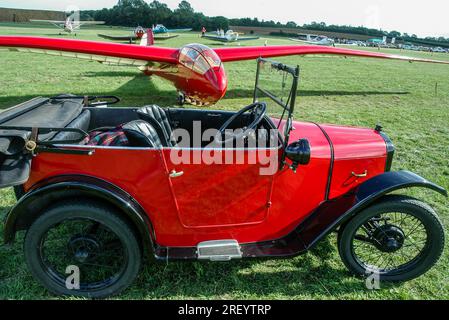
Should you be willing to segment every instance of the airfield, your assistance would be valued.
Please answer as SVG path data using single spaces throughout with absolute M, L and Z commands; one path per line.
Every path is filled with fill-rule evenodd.
M 316 56 L 275 58 L 285 64 L 301 66 L 301 77 L 295 115 L 296 120 L 375 128 L 376 124 L 381 123 L 397 148 L 392 170 L 407 169 L 427 178 L 449 190 L 449 66 L 351 57 Z M 152 263 L 145 260 L 143 269 L 133 286 L 117 298 L 135 299 L 359 299 L 449 299 L 449 251 L 447 247 L 437 266 L 420 278 L 403 284 L 381 284 L 382 290 L 372 291 L 366 289 L 364 280 L 350 276 L 340 259 L 335 244 L 335 235 L 331 235 L 311 252 L 293 259 L 240 261 L 223 264 L 217 263 Z M 99 63 L 61 57 L 0 51 L 0 110 L 38 96 L 52 96 L 62 93 L 72 93 L 78 95 L 116 95 L 122 99 L 120 106 L 140 106 L 153 103 L 165 107 L 175 105 L 177 94 L 174 87 L 161 79 L 146 77 L 135 68 L 103 65 Z M 12 247 L 0 246 L 0 299 L 42 299 L 51 297 L 32 277 L 26 268 L 22 248 L 22 233 Z M 229 86 L 226 96 L 217 105 L 209 108 L 238 110 L 252 102 L 256 67 L 255 61 L 226 63 Z M 28 24 L 0 24 L 0 35 L 27 35 L 70 38 L 103 41 L 97 34 L 125 35 L 131 33 L 130 29 L 102 26 L 81 29 L 76 37 L 66 34 L 59 36 L 59 29 Z M 436 209 L 447 229 L 449 225 L 449 200 L 431 191 L 411 189 L 407 194 L 425 200 Z M 179 47 L 189 43 L 202 43 L 214 48 L 223 44 L 200 38 L 198 33 L 190 32 L 166 41 L 156 41 L 157 46 Z M 381 49 L 381 52 L 449 61 L 449 54 Z M 12 190 L 1 190 L 0 195 L 0 222 L 15 202 Z M 263 37 L 258 40 L 243 42 L 240 45 L 269 45 L 296 44 L 286 39 Z M 374 48 L 349 47 L 354 49 L 378 51 Z M 4 225 L 0 223 L 0 238 Z M 237 46 L 237 42 L 226 46 Z

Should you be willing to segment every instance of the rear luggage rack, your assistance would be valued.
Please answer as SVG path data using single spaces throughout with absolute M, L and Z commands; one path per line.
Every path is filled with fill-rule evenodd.
M 71 99 L 83 100 L 84 107 L 95 107 L 111 105 L 115 104 L 120 102 L 121 100 L 119 97 L 111 95 L 99 96 L 85 96 L 63 95 L 58 95 L 60 96 L 51 97 L 49 101 L 53 101 Z M 103 99 L 112 100 L 110 101 L 98 101 L 91 103 L 91 101 L 97 100 L 101 100 L 99 99 Z
M 45 134 L 65 132 L 71 132 L 80 134 L 82 138 L 72 140 L 56 141 L 58 140 L 44 141 L 39 140 L 38 144 L 47 146 L 51 145 L 60 144 L 73 144 L 78 143 L 88 136 L 88 133 L 80 129 L 76 128 L 48 128 L 44 127 L 42 128 L 35 128 L 38 130 L 38 134 Z M 22 131 L 29 132 L 33 132 L 34 127 L 6 126 L 0 126 L 0 130 Z

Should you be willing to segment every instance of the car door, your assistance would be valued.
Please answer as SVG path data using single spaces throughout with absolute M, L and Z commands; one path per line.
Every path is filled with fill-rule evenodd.
M 261 223 L 266 219 L 269 211 L 273 177 L 278 168 L 279 149 L 274 148 L 261 151 L 256 149 L 241 150 L 235 149 L 217 149 L 213 150 L 201 149 L 165 149 L 164 154 L 168 176 L 173 193 L 174 200 L 177 206 L 179 218 L 184 226 L 190 228 L 199 228 L 225 226 L 231 226 Z M 180 152 L 182 152 L 182 158 L 191 160 L 179 163 Z M 211 157 L 216 160 L 211 164 Z

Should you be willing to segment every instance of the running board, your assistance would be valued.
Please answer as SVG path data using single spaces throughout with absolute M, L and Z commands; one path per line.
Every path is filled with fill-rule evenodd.
M 222 261 L 229 261 L 232 259 L 242 259 L 242 254 L 241 249 L 239 243 L 235 240 L 216 240 L 212 241 L 208 241 L 202 242 L 197 245 L 197 256 L 199 260 Z

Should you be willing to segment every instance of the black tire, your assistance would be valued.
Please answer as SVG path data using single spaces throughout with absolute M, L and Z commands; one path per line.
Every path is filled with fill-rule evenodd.
M 139 272 L 141 261 L 141 248 L 134 232 L 125 220 L 112 208 L 88 201 L 74 201 L 72 202 L 59 203 L 44 211 L 40 217 L 31 225 L 27 232 L 24 243 L 25 258 L 31 272 L 36 279 L 53 294 L 93 298 L 103 298 L 117 294 L 129 286 L 134 280 Z M 65 282 L 67 276 L 67 261 L 75 261 L 74 265 L 80 265 L 80 286 L 76 289 L 68 289 Z M 64 242 L 61 238 L 70 240 Z M 66 246 L 68 252 L 63 252 Z M 82 232 L 72 233 L 76 230 Z M 102 262 L 100 267 L 98 261 Z M 47 246 L 52 240 L 52 244 Z M 52 254 L 48 254 L 49 250 Z
M 359 213 L 340 229 L 338 236 L 338 247 L 341 258 L 348 269 L 356 275 L 367 276 L 377 272 L 380 281 L 402 282 L 416 278 L 423 274 L 433 267 L 440 257 L 444 248 L 444 230 L 441 222 L 434 210 L 426 204 L 416 199 L 404 196 L 394 196 L 387 196 L 381 201 Z M 374 255 L 374 260 L 378 260 L 378 265 L 364 263 L 362 259 L 357 255 L 354 241 L 360 241 L 361 235 L 356 233 L 362 228 L 366 234 L 367 225 L 388 215 L 394 215 L 395 217 L 400 215 L 404 220 L 415 221 L 414 228 L 420 228 L 424 237 L 418 242 L 412 237 L 413 231 L 409 230 L 410 245 L 405 246 L 407 237 L 403 238 L 399 248 L 392 249 L 397 251 L 388 252 L 389 248 L 381 247 L 378 235 L 374 244 L 362 239 L 363 245 L 375 248 L 380 254 L 380 258 Z M 393 261 L 392 254 L 405 254 L 400 252 L 408 247 L 411 252 L 420 248 L 419 244 L 423 247 L 415 256 L 411 255 L 407 263 L 402 263 L 394 268 L 381 268 L 379 263 L 386 258 Z M 380 236 L 386 235 L 386 229 L 377 228 L 376 231 L 381 229 Z M 393 223 L 388 223 L 388 226 L 399 227 Z M 407 255 L 401 260 L 407 261 Z M 382 226 L 378 221 L 376 226 Z M 402 235 L 406 236 L 405 230 Z M 403 221 L 401 219 L 401 229 Z
M 183 106 L 186 102 L 186 98 L 184 94 L 182 93 L 178 93 L 177 102 L 179 106 Z

